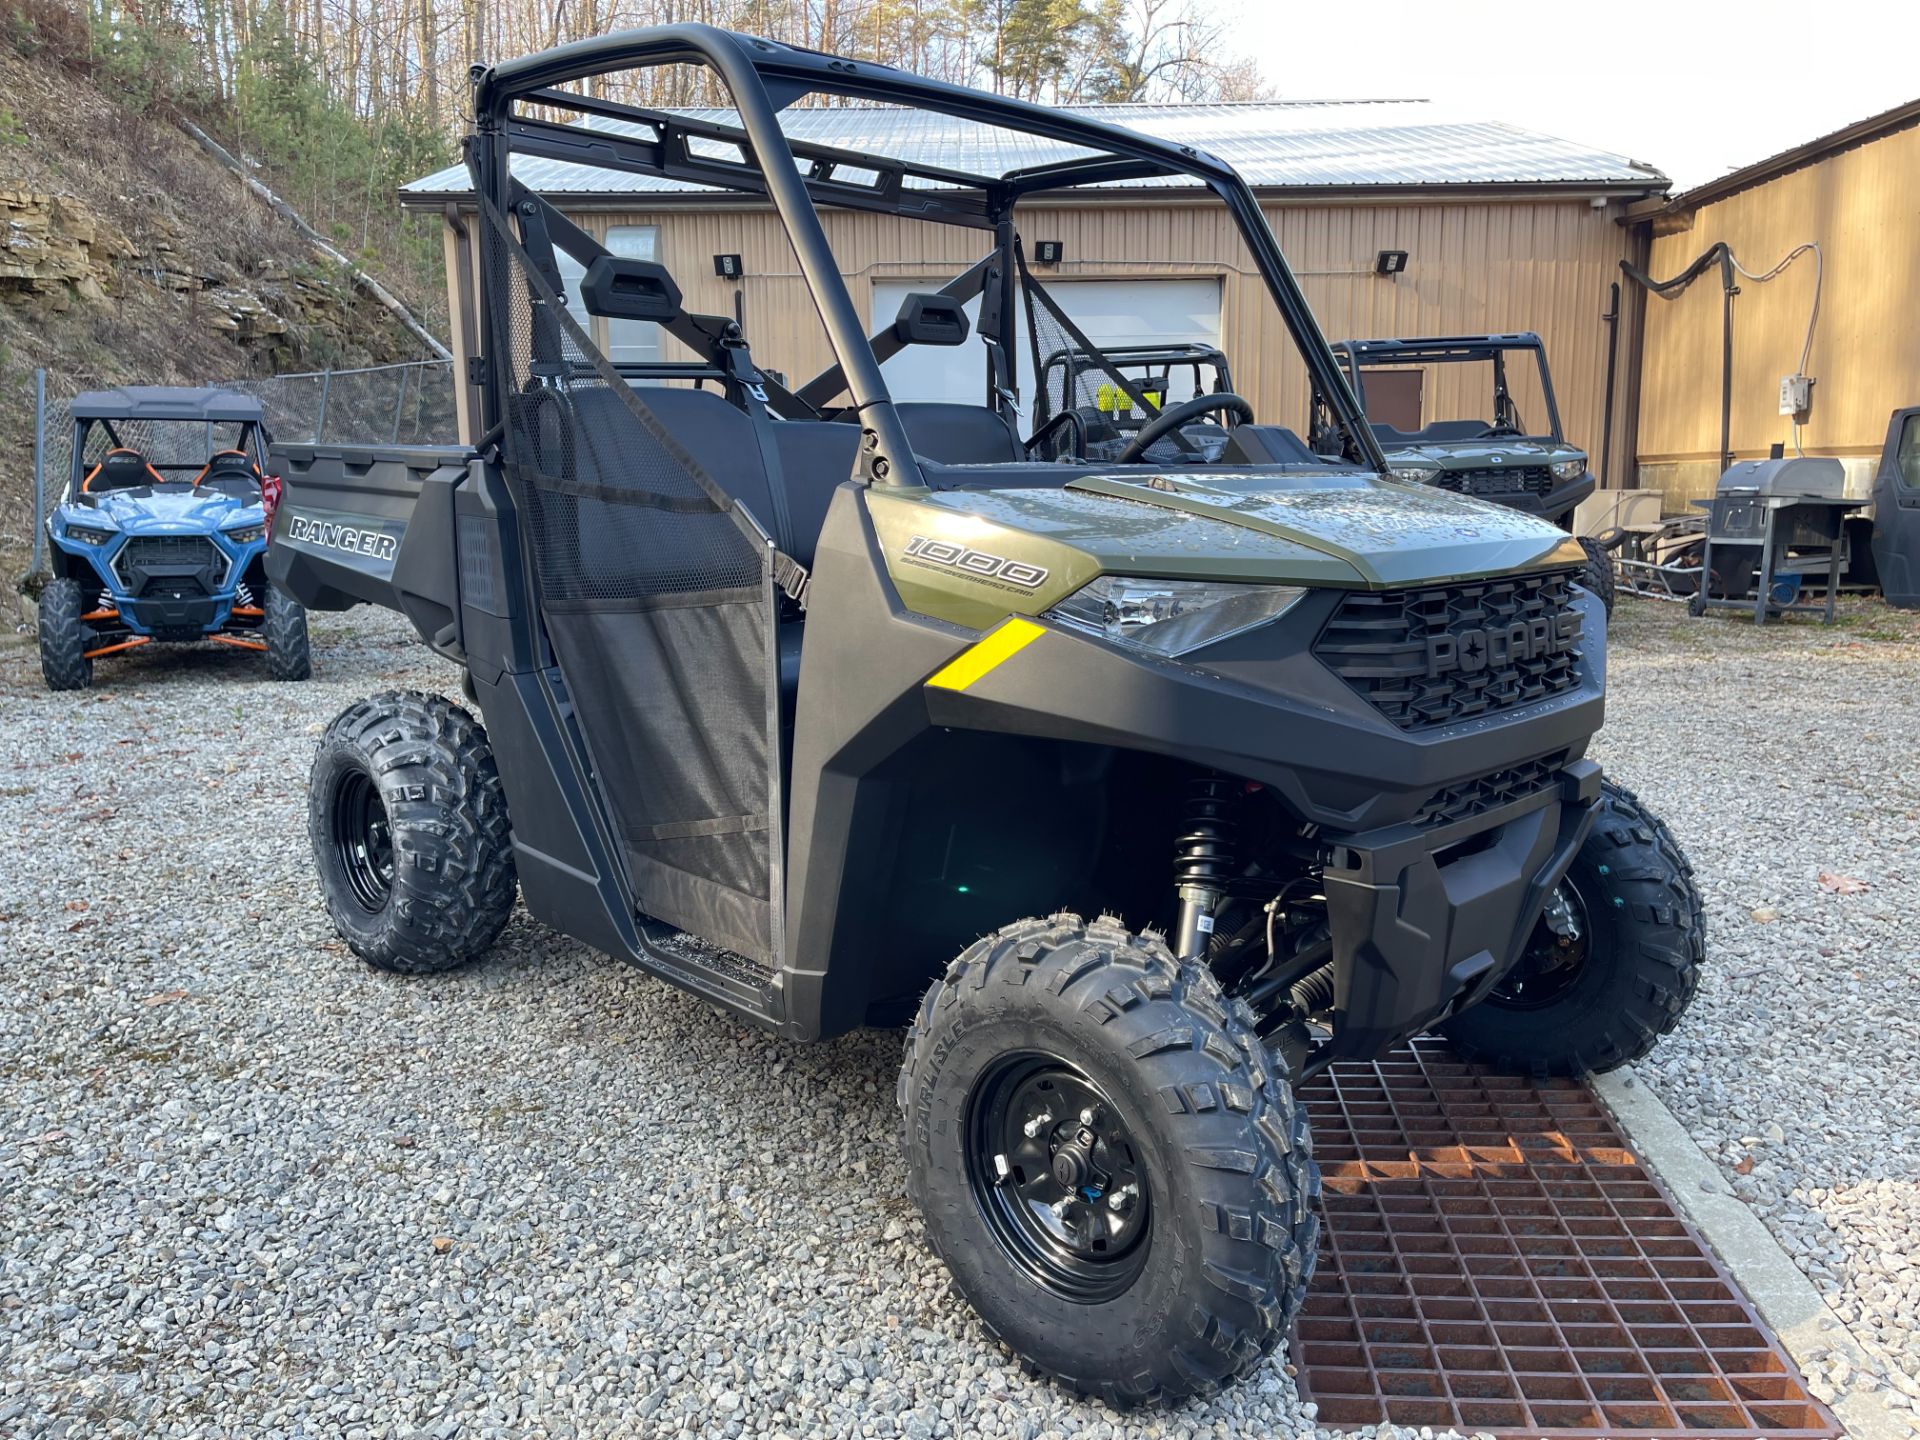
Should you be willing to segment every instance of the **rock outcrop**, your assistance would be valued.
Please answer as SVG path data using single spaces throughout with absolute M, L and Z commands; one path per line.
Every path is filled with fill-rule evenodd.
M 28 189 L 0 180 L 0 299 L 36 295 L 51 296 L 60 304 L 73 294 L 87 300 L 100 301 L 117 288 L 120 264 L 137 257 L 137 250 L 129 238 L 75 197 Z

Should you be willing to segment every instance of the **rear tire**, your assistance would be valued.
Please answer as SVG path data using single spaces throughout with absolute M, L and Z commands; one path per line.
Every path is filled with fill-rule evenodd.
M 1062 916 L 1018 922 L 968 948 L 928 992 L 909 1034 L 898 1094 L 906 1125 L 907 1192 L 924 1213 L 929 1240 L 989 1330 L 1031 1366 L 1116 1406 L 1208 1394 L 1252 1372 L 1280 1341 L 1303 1300 L 1315 1258 L 1319 1185 L 1304 1112 L 1242 1003 L 1226 1001 L 1208 970 L 1176 962 L 1159 937 L 1130 935 L 1116 920 Z
M 517 888 L 505 797 L 484 731 L 469 713 L 438 695 L 388 691 L 352 706 L 333 721 L 321 740 L 310 780 L 309 828 L 323 899 L 338 931 L 355 953 L 374 967 L 404 975 L 445 971 L 477 957 L 494 942 L 510 916 Z
M 1579 543 L 1587 557 L 1581 576 L 1581 583 L 1601 601 L 1604 612 L 1610 619 L 1613 613 L 1616 594 L 1616 580 L 1611 553 L 1593 537 L 1579 537 Z
M 1442 1033 L 1461 1054 L 1505 1070 L 1534 1074 L 1576 1075 L 1608 1071 L 1642 1058 L 1677 1025 L 1695 995 L 1706 948 L 1703 906 L 1689 863 L 1666 826 L 1624 788 L 1605 782 L 1592 829 L 1562 883 L 1581 934 L 1571 955 L 1543 917 L 1527 952 L 1488 998 L 1441 1026 Z
M 38 646 L 44 681 L 51 691 L 74 691 L 90 687 L 94 663 L 85 655 L 90 642 L 90 631 L 81 618 L 85 612 L 85 596 L 79 583 L 71 578 L 57 578 L 47 584 L 39 599 L 37 613 Z
M 267 646 L 266 656 L 269 675 L 276 681 L 298 682 L 308 680 L 312 674 L 309 635 L 304 607 L 276 587 L 268 585 L 264 599 L 263 636 Z

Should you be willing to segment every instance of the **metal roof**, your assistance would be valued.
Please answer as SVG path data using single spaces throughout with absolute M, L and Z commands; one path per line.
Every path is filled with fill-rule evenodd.
M 199 421 L 260 421 L 263 413 L 258 399 L 237 392 L 210 388 L 151 386 L 126 386 L 115 389 L 77 393 L 68 404 L 69 416 L 76 419 L 123 419 Z
M 1920 124 L 1920 98 L 1863 119 L 1700 184 L 1672 197 L 1668 207 L 1676 211 L 1689 210 L 1714 202 L 1855 147 Z
M 1210 152 L 1237 168 L 1250 185 L 1263 189 L 1410 188 L 1432 186 L 1588 186 L 1645 193 L 1664 191 L 1670 182 L 1661 171 L 1625 157 L 1492 121 L 1454 116 L 1429 102 L 1362 100 L 1190 105 L 1131 104 L 1064 107 L 1072 113 Z M 1033 135 L 901 106 L 791 108 L 780 115 L 789 138 L 989 175 L 1090 156 L 1093 152 Z M 529 187 L 550 197 L 700 194 L 704 186 L 519 154 L 513 172 Z M 457 164 L 402 187 L 402 203 L 432 204 L 470 192 L 468 172 Z M 1184 176 L 1125 180 L 1099 189 L 1192 187 L 1195 182 Z M 672 112 L 721 125 L 738 123 L 730 109 L 702 108 Z M 646 135 L 641 127 L 600 117 L 585 117 L 588 127 Z

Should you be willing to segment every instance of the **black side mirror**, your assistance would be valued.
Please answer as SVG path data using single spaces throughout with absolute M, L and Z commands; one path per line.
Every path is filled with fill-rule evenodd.
M 905 343 L 938 346 L 957 346 L 965 342 L 970 333 L 970 325 L 962 302 L 934 293 L 914 292 L 905 297 L 894 324 L 895 335 Z
M 605 318 L 671 322 L 681 313 L 682 292 L 664 267 L 655 262 L 605 255 L 593 260 L 579 286 L 582 300 L 588 313 Z

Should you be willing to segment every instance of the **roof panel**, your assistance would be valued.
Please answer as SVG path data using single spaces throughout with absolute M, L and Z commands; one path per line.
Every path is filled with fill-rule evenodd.
M 1456 116 L 1424 101 L 1306 101 L 1182 106 L 1141 104 L 1067 107 L 1072 113 L 1206 150 L 1233 165 L 1255 188 L 1320 188 L 1582 183 L 1664 190 L 1669 182 L 1660 171 L 1618 155 L 1497 122 Z M 900 106 L 793 108 L 781 114 L 789 138 L 989 175 L 1086 156 L 1090 151 L 1032 135 Z M 700 192 L 703 186 L 518 155 L 514 174 L 530 187 L 549 195 L 607 195 Z M 470 182 L 464 166 L 452 166 L 402 188 L 402 198 L 415 200 L 468 192 Z M 1109 188 L 1166 188 L 1192 185 L 1184 176 L 1123 181 Z M 722 124 L 738 123 L 732 110 L 706 108 L 675 112 Z M 595 117 L 584 122 L 598 128 L 628 128 Z
M 124 386 L 109 390 L 81 392 L 68 401 L 70 418 L 90 418 L 201 421 L 259 421 L 263 415 L 258 399 L 237 392 L 204 387 Z

